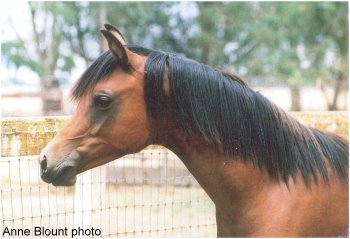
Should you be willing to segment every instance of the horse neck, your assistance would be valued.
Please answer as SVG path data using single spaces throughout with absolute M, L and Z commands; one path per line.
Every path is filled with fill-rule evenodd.
M 231 202 L 244 202 L 246 198 L 252 197 L 258 194 L 261 189 L 265 186 L 275 184 L 264 169 L 260 169 L 249 162 L 246 163 L 236 157 L 226 155 L 220 150 L 203 139 L 199 137 L 185 138 L 186 136 L 182 133 L 174 133 L 174 139 L 170 144 L 164 145 L 175 153 L 182 161 L 188 169 L 216 204 L 222 203 L 221 199 L 229 197 Z
M 152 143 L 163 145 L 172 151 L 180 158 L 187 168 L 196 179 L 212 200 L 216 207 L 217 220 L 218 228 L 229 228 L 229 232 L 218 231 L 218 236 L 231 235 L 248 235 L 250 230 L 254 230 L 254 217 L 260 212 L 252 212 L 255 210 L 260 210 L 256 202 L 264 202 L 266 197 L 271 197 L 271 193 L 276 192 L 275 195 L 279 195 L 281 185 L 273 181 L 269 176 L 266 170 L 256 167 L 250 163 L 245 163 L 240 159 L 226 155 L 204 139 L 200 137 L 189 136 L 178 127 L 175 127 L 176 123 L 170 119 L 161 121 L 157 125 L 158 129 L 163 129 L 157 132 L 158 141 Z M 283 185 L 284 191 L 288 191 L 287 187 Z M 247 210 L 253 213 L 247 215 Z M 218 226 L 221 224 L 227 224 L 227 226 Z M 278 205 L 278 200 L 276 196 L 276 205 Z

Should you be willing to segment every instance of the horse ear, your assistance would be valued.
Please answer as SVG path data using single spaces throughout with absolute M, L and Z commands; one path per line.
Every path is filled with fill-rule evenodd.
M 125 48 L 126 42 L 126 41 L 124 37 L 118 29 L 113 26 L 109 24 L 104 24 L 105 29 L 100 30 L 105 37 L 108 43 L 110 49 L 113 54 L 120 63 L 123 69 L 127 69 L 131 66 L 135 69 L 139 68 L 143 63 L 144 65 L 144 59 L 137 54 L 131 51 L 126 47 Z
M 113 26 L 109 25 L 106 27 L 107 23 L 105 26 L 107 30 L 101 28 L 101 32 L 107 40 L 108 44 L 110 50 L 116 58 L 120 63 L 123 68 L 127 67 L 129 62 L 128 57 L 125 46 L 125 41 L 124 37 L 120 34 L 120 32 L 113 27 L 114 28 L 109 28 Z
M 104 26 L 107 30 L 108 31 L 113 33 L 114 30 L 114 34 L 123 45 L 127 44 L 126 43 L 126 39 L 125 38 L 122 34 L 117 28 L 112 25 L 108 24 L 104 24 Z

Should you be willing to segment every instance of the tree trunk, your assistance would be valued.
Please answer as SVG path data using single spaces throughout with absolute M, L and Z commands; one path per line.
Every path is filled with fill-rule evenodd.
M 45 76 L 47 77 L 42 77 L 41 82 L 41 94 L 40 94 L 42 101 L 42 113 L 45 115 L 53 115 L 57 113 L 61 113 L 62 109 L 63 93 L 60 87 L 60 84 L 58 79 L 52 76 Z
M 324 83 L 321 82 L 320 87 L 327 105 L 327 109 L 330 111 L 333 111 L 338 110 L 338 106 L 337 106 L 339 98 L 340 93 L 344 90 L 347 90 L 348 88 L 348 81 L 345 79 L 344 78 L 342 73 L 338 73 L 340 74 L 336 77 L 335 78 L 333 86 L 333 97 L 330 97 L 328 93 L 327 92 L 327 88 Z
M 291 89 L 291 111 L 301 111 L 300 94 L 300 88 L 296 86 L 292 86 Z
M 342 74 L 340 71 L 338 77 L 336 77 L 335 82 L 334 88 L 334 92 L 333 96 L 332 101 L 327 103 L 328 107 L 328 110 L 333 111 L 338 110 L 338 109 L 337 105 L 339 96 L 341 92 L 345 87 L 346 89 L 346 83 L 347 83 L 342 76 Z

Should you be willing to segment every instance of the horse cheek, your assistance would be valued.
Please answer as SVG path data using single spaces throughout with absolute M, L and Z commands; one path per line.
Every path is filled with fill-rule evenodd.
M 138 152 L 147 146 L 149 135 L 149 130 L 147 126 L 147 120 L 141 120 L 139 117 L 138 120 L 131 121 L 126 119 L 122 122 L 119 122 L 118 127 L 117 126 L 112 135 L 113 140 L 112 138 L 111 142 L 113 142 L 115 148 L 119 151 L 123 151 L 128 154 Z

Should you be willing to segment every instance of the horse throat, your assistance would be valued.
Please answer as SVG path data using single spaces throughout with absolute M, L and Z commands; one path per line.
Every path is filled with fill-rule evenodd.
M 241 159 L 225 155 L 212 145 L 200 137 L 190 137 L 180 130 L 177 130 L 163 137 L 166 141 L 160 144 L 171 150 L 180 158 L 187 168 L 206 192 L 215 204 L 218 229 L 218 236 L 237 236 L 252 235 L 255 229 L 260 224 L 257 220 L 260 213 L 257 205 L 259 201 L 267 201 L 263 198 L 276 188 L 278 184 L 271 179 L 266 171 L 254 166 L 250 163 L 244 163 Z

